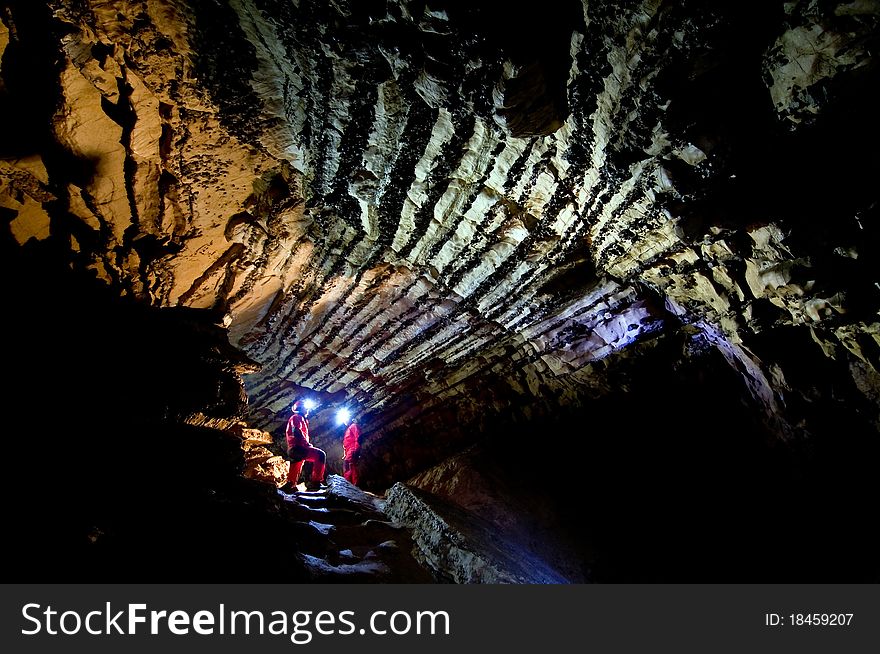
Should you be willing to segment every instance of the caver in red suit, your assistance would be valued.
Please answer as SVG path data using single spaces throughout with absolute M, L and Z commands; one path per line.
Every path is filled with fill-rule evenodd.
M 359 453 L 360 445 L 359 441 L 360 435 L 359 428 L 353 420 L 346 430 L 343 439 L 343 448 L 344 452 L 343 463 L 343 477 L 354 485 L 358 485 L 358 479 L 357 462 L 359 458 Z
M 304 461 L 309 461 L 313 463 L 311 479 L 311 484 L 320 484 L 324 479 L 326 455 L 324 451 L 311 445 L 309 434 L 308 415 L 308 409 L 305 409 L 303 402 L 298 400 L 292 406 L 293 415 L 289 419 L 285 433 L 286 437 L 290 467 L 288 475 L 288 483 L 296 485 Z

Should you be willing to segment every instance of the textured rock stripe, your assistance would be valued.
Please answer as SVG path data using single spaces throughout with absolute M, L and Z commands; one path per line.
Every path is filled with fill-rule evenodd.
M 380 315 L 346 314 L 344 297 L 325 295 L 341 323 L 361 321 L 361 328 L 346 338 L 349 346 L 341 350 L 326 338 L 302 343 L 295 356 L 265 370 L 268 393 L 276 376 L 296 375 L 305 386 L 332 391 L 357 379 L 356 373 L 367 375 L 360 387 L 369 403 L 379 406 L 383 380 L 397 388 L 433 357 L 454 365 L 497 343 L 524 339 L 503 339 L 504 330 L 494 322 L 489 329 L 475 330 L 472 325 L 494 309 L 517 306 L 518 330 L 528 325 L 528 305 L 562 243 L 575 243 L 579 231 L 586 231 L 586 221 L 577 221 L 590 196 L 582 193 L 580 205 L 562 204 L 572 193 L 555 181 L 560 172 L 568 172 L 568 144 L 557 136 L 527 140 L 501 135 L 494 126 L 475 119 L 472 133 L 454 123 L 454 114 L 440 109 L 429 130 L 425 127 L 409 153 L 406 168 L 398 158 L 392 174 L 396 187 L 407 190 L 403 201 L 377 194 L 375 198 L 383 224 L 396 225 L 390 248 L 383 256 L 413 272 Z M 584 159 L 594 163 L 584 176 L 604 166 L 604 152 L 614 116 L 597 112 L 593 120 L 596 138 Z M 608 79 L 598 104 L 614 112 L 622 94 L 621 63 Z M 619 208 L 639 176 L 635 174 L 603 209 L 593 231 L 598 231 Z M 375 107 L 370 141 L 394 141 L 400 133 L 383 134 L 387 110 L 384 105 Z M 425 205 L 431 194 L 425 191 L 440 162 L 446 167 L 433 183 L 432 221 L 424 223 Z M 415 282 L 415 269 L 426 263 L 423 253 L 434 252 L 427 275 Z M 597 342 L 600 357 L 615 349 L 595 334 L 589 342 Z M 637 32 L 657 9 L 652 4 L 638 16 Z M 571 134 L 575 121 L 589 121 L 589 117 L 572 113 L 563 135 Z M 416 118 L 408 112 L 404 133 L 417 131 Z M 416 245 L 411 244 L 414 230 L 424 234 Z M 574 84 L 580 82 L 574 65 L 569 76 Z M 342 364 L 349 366 L 349 374 L 338 378 Z M 386 205 L 391 203 L 394 220 L 389 219 Z M 323 316 L 324 329 L 335 319 Z M 546 229 L 550 238 L 535 238 Z M 372 372 L 381 366 L 380 381 Z M 629 33 L 627 40 L 643 45 Z M 573 38 L 573 50 L 583 38 Z M 517 266 L 504 265 L 515 257 Z M 449 146 L 460 131 L 455 148 Z M 264 388 L 254 385 L 258 397 Z M 383 331 L 382 324 L 396 326 Z M 462 141 L 467 147 L 462 157 Z M 631 324 L 640 329 L 640 321 Z
M 505 104 L 517 102 L 512 83 L 530 81 L 536 67 L 514 61 L 454 15 L 406 1 L 377 3 L 269 0 L 51 2 L 63 67 L 59 79 L 62 109 L 55 116 L 55 141 L 76 158 L 93 162 L 94 174 L 75 179 L 37 158 L 2 162 L 3 208 L 16 213 L 9 227 L 17 240 L 69 238 L 73 260 L 123 291 L 159 306 L 183 305 L 213 310 L 229 327 L 231 339 L 264 367 L 246 380 L 254 411 L 280 412 L 294 387 L 346 394 L 374 413 L 378 431 L 408 414 L 411 398 L 428 398 L 428 409 L 485 380 L 505 378 L 522 391 L 575 398 L 592 387 L 589 365 L 673 323 L 701 325 L 722 351 L 753 361 L 739 343 L 761 328 L 751 315 L 757 300 L 776 307 L 778 323 L 805 326 L 829 357 L 850 357 L 870 372 L 877 361 L 876 320 L 846 317 L 846 293 L 815 280 L 809 259 L 767 215 L 743 230 L 716 228 L 685 235 L 680 207 L 701 197 L 692 179 L 708 187 L 724 172 L 666 113 L 670 103 L 661 80 L 708 52 L 723 25 L 723 13 L 652 0 L 627 5 L 587 2 L 566 43 L 553 45 L 568 51 L 566 81 L 568 112 L 550 135 L 511 134 L 513 128 L 538 128 Z M 799 124 L 810 118 L 785 93 L 787 79 L 802 104 L 810 84 L 869 63 L 871 50 L 821 36 L 818 18 L 791 15 L 765 59 L 772 98 L 782 120 Z M 809 45 L 824 47 L 831 63 L 807 80 L 794 70 Z M 45 208 L 59 199 L 69 227 Z M 773 397 L 767 376 L 755 398 Z M 869 13 L 859 19 L 868 31 L 877 25 Z

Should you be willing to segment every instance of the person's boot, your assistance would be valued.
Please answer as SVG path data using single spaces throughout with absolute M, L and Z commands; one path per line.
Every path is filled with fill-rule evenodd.
M 279 491 L 286 494 L 292 494 L 297 491 L 297 487 L 288 480 L 283 486 L 279 487 Z
M 318 491 L 323 490 L 328 488 L 328 485 L 326 483 L 319 481 L 311 480 L 306 483 L 306 491 Z

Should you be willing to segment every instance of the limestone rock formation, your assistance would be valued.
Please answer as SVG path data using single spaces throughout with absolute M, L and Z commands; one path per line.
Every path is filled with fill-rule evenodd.
M 442 570 L 454 569 L 457 580 L 498 582 L 516 580 L 532 583 L 558 583 L 560 579 L 575 583 L 594 581 L 591 577 L 595 556 L 590 542 L 577 536 L 577 527 L 563 509 L 579 491 L 584 492 L 589 486 L 581 482 L 573 489 L 567 488 L 555 479 L 550 493 L 540 474 L 532 474 L 527 467 L 518 469 L 513 459 L 528 457 L 501 453 L 499 448 L 480 443 L 407 480 L 406 485 L 394 485 L 388 494 L 388 513 L 412 528 L 417 546 L 424 550 L 423 557 Z M 474 554 L 464 547 L 469 556 L 454 555 L 471 536 L 477 542 L 469 547 L 479 548 L 487 532 L 495 547 Z M 514 565 L 491 552 L 498 547 L 514 554 L 513 559 L 529 561 L 530 565 Z M 476 570 L 473 560 L 482 560 L 488 571 Z M 589 510 L 590 498 L 581 496 L 577 501 L 584 502 L 583 510 Z
M 422 565 L 411 553 L 413 549 L 409 532 L 400 524 L 388 521 L 384 501 L 351 485 L 342 477 L 330 475 L 328 489 L 315 493 L 302 492 L 289 495 L 280 492 L 287 512 L 314 533 L 314 545 L 297 551 L 294 555 L 302 564 L 306 571 L 306 580 L 310 582 L 333 583 L 374 582 L 397 583 L 424 583 L 442 580 L 442 573 Z
M 242 446 L 245 456 L 246 467 L 243 473 L 243 477 L 271 483 L 279 487 L 283 486 L 287 479 L 289 470 L 289 463 L 283 456 L 272 451 L 269 446 L 273 445 L 273 439 L 271 434 L 257 430 L 245 428 L 241 430 Z
M 397 484 L 389 490 L 387 509 L 392 518 L 412 528 L 415 543 L 414 552 L 419 560 L 442 577 L 446 577 L 457 583 L 565 583 L 570 581 L 556 572 L 537 556 L 497 536 L 491 524 L 484 522 L 477 514 L 467 512 L 401 484 Z
M 640 361 L 670 372 L 723 360 L 739 382 L 730 403 L 747 402 L 773 440 L 810 444 L 839 432 L 875 434 L 880 416 L 880 293 L 874 263 L 879 251 L 874 155 L 878 149 L 878 14 L 875 1 L 750 3 L 564 1 L 521 7 L 495 0 L 470 3 L 412 0 L 24 0 L 4 3 L 0 28 L 0 125 L 0 212 L 5 220 L 4 251 L 49 261 L 100 281 L 111 294 L 157 310 L 200 310 L 243 353 L 227 372 L 244 375 L 249 425 L 278 435 L 293 395 L 312 392 L 324 405 L 355 405 L 366 437 L 363 458 L 365 483 L 380 489 L 428 468 L 484 436 L 494 423 L 520 424 L 586 408 L 603 395 L 626 392 Z M 277 480 L 283 464 L 253 443 L 249 475 Z M 331 420 L 326 412 L 315 416 L 318 443 L 331 450 Z

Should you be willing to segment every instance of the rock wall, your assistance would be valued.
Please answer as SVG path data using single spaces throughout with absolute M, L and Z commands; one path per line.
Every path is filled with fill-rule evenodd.
M 417 560 L 434 572 L 439 579 L 462 583 L 492 583 L 562 584 L 571 582 L 549 566 L 539 557 L 498 535 L 494 526 L 474 513 L 470 513 L 399 483 L 389 490 L 385 511 L 396 521 L 410 528 L 413 533 L 413 553 Z
M 21 248 L 6 241 L 0 261 L 1 291 L 11 309 L 0 326 L 0 337 L 6 343 L 3 434 L 8 463 L 2 479 L 10 561 L 5 580 L 21 582 L 218 581 L 252 581 L 267 574 L 261 559 L 278 550 L 302 551 L 301 534 L 276 501 L 274 488 L 241 478 L 245 465 L 240 439 L 215 428 L 236 419 L 246 404 L 240 375 L 248 366 L 231 351 L 224 332 L 202 311 L 182 307 L 159 310 L 116 295 L 114 290 L 79 271 L 72 271 L 57 254 L 28 244 Z M 267 580 L 303 581 L 307 576 L 304 567 L 293 560 L 277 568 Z M 205 419 L 201 426 L 186 423 L 196 413 Z
M 861 163 L 877 146 L 876 3 L 805 1 L 757 6 L 697 2 L 559 2 L 524 10 L 500 3 L 316 0 L 53 0 L 47 3 L 6 2 L 1 33 L 3 131 L 0 208 L 17 248 L 39 248 L 149 306 L 206 309 L 261 370 L 246 377 L 252 423 L 277 430 L 292 394 L 308 389 L 330 404 L 356 404 L 377 465 L 404 477 L 472 441 L 482 419 L 514 413 L 524 420 L 559 406 L 580 406 L 613 388 L 618 358 L 638 358 L 661 333 L 684 339 L 682 359 L 713 349 L 736 371 L 768 429 L 785 440 L 828 426 L 817 406 L 828 402 L 864 424 L 877 425 L 878 295 L 872 262 L 877 253 L 877 211 L 872 168 Z M 394 445 L 417 433 L 415 447 Z

